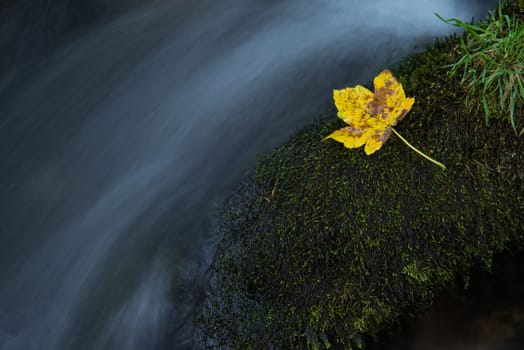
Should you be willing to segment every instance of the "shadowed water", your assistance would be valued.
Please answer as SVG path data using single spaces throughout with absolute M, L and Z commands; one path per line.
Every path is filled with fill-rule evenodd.
M 464 281 L 458 280 L 446 290 L 441 291 L 426 314 L 405 319 L 391 331 L 386 332 L 375 342 L 370 342 L 369 350 L 519 350 L 524 348 L 524 282 L 522 278 L 524 271 L 524 251 L 508 251 L 494 256 L 492 270 L 488 272 L 478 266 L 472 269 L 470 274 L 469 287 L 465 288 Z
M 0 86 L 0 286 L 0 349 L 158 349 L 188 346 L 191 336 L 174 332 L 186 319 L 178 311 L 191 311 L 198 287 L 173 297 L 170 292 L 181 276 L 205 270 L 205 260 L 198 260 L 199 248 L 210 238 L 213 212 L 240 175 L 261 154 L 330 107 L 331 89 L 369 81 L 373 75 L 453 29 L 438 21 L 433 12 L 466 20 L 484 15 L 493 2 L 417 0 L 363 2 L 354 0 L 280 1 L 231 0 L 215 2 L 181 0 L 150 3 L 102 23 L 51 51 L 43 62 L 16 74 L 16 81 L 5 75 Z

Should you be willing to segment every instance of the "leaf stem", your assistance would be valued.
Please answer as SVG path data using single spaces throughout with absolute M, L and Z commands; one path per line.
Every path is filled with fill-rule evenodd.
M 430 161 L 440 167 L 444 170 L 446 170 L 446 166 L 439 162 L 435 160 L 423 153 L 412 145 L 397 132 L 394 128 L 390 126 L 391 130 L 409 147 L 417 153 L 426 159 Z

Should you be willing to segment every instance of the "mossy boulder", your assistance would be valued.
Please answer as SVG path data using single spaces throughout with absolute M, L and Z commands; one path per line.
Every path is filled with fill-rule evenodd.
M 466 279 L 472 265 L 479 263 L 489 268 L 493 254 L 509 246 L 524 246 L 524 174 L 523 137 L 517 135 L 506 121 L 494 121 L 488 128 L 483 122 L 485 116 L 466 111 L 463 94 L 458 81 L 447 76 L 444 66 L 450 62 L 457 39 L 450 38 L 403 62 L 394 72 L 408 95 L 417 98 L 414 107 L 397 129 L 405 138 L 447 166 L 446 172 L 417 155 L 393 135 L 381 150 L 367 157 L 361 149 L 349 150 L 334 141 L 321 139 L 344 124 L 331 112 L 328 121 L 322 120 L 297 133 L 290 141 L 262 159 L 256 169 L 226 203 L 220 217 L 219 235 L 209 294 L 200 323 L 209 348 L 257 349 L 345 349 L 362 346 L 365 337 L 372 336 L 397 322 L 400 316 L 416 314 L 427 309 L 436 293 L 457 278 Z M 522 107 L 516 111 L 516 120 L 524 121 L 524 113 Z

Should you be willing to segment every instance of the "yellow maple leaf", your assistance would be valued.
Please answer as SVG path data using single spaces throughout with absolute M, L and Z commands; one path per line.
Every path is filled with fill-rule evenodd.
M 391 133 L 391 126 L 395 126 L 407 113 L 411 108 L 414 102 L 414 98 L 406 98 L 402 85 L 398 82 L 389 70 L 383 70 L 374 80 L 375 94 L 359 84 L 356 87 L 333 91 L 334 102 L 338 110 L 338 116 L 349 126 L 334 132 L 327 137 L 343 143 L 348 148 L 357 148 L 365 145 L 365 151 L 368 156 L 381 148 Z
M 338 115 L 348 126 L 335 131 L 324 139 L 333 139 L 344 144 L 348 148 L 357 148 L 364 145 L 365 154 L 370 155 L 380 149 L 393 132 L 411 148 L 424 157 L 445 169 L 445 166 L 422 153 L 406 141 L 393 127 L 397 125 L 411 109 L 415 101 L 413 97 L 406 97 L 403 88 L 390 71 L 386 69 L 374 78 L 373 84 L 375 89 L 374 93 L 359 84 L 354 87 L 333 91 L 333 98 L 338 111 Z

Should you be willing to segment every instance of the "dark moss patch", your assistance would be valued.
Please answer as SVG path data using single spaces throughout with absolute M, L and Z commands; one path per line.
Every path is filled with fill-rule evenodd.
M 501 251 L 508 244 L 522 246 L 524 221 L 524 166 L 522 137 L 517 137 L 508 123 L 494 121 L 489 128 L 482 123 L 483 115 L 467 111 L 457 81 L 449 78 L 441 67 L 450 62 L 457 39 L 448 39 L 407 60 L 394 72 L 404 86 L 407 95 L 416 97 L 414 108 L 397 128 L 405 138 L 447 166 L 448 170 L 444 171 L 420 157 L 392 135 L 381 150 L 369 157 L 361 150 L 349 150 L 334 141 L 320 141 L 328 134 L 343 125 L 333 114 L 328 122 L 321 121 L 297 133 L 289 142 L 262 159 L 256 170 L 230 198 L 221 216 L 220 235 L 208 302 L 204 308 L 201 324 L 210 348 L 225 346 L 236 349 L 311 349 L 360 347 L 364 336 L 372 336 L 397 322 L 400 315 L 411 315 L 427 309 L 437 292 L 457 277 L 467 278 L 470 267 L 479 262 L 489 270 L 494 252 Z M 523 110 L 519 108 L 517 116 L 522 120 Z

